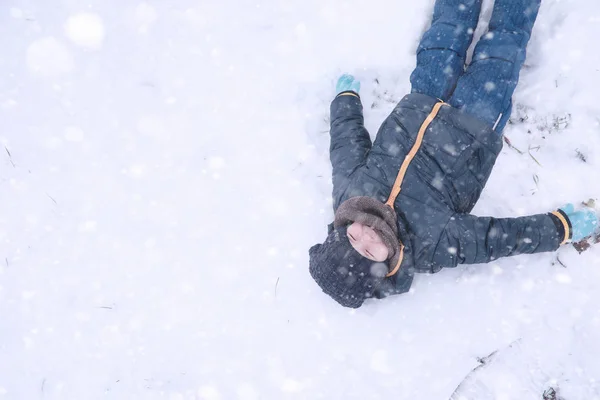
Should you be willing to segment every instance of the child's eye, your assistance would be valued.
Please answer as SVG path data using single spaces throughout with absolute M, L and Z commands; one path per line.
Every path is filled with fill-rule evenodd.
M 348 235 L 351 240 L 355 240 L 355 239 L 352 235 L 348 233 Z

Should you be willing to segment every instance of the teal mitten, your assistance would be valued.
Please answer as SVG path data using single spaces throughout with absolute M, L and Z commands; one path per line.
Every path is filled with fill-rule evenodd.
M 336 86 L 336 96 L 344 92 L 351 91 L 358 94 L 360 90 L 360 81 L 356 80 L 353 76 L 348 74 L 343 74 L 338 80 Z
M 595 212 L 590 209 L 584 209 L 576 212 L 573 204 L 570 203 L 559 209 L 566 214 L 571 224 L 573 232 L 571 242 L 578 242 L 592 235 L 598 227 L 598 218 Z

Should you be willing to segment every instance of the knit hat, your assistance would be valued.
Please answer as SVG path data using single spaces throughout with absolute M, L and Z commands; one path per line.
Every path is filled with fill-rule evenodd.
M 311 275 L 323 291 L 344 307 L 359 308 L 366 299 L 373 297 L 381 298 L 386 296 L 394 291 L 393 285 L 390 279 L 385 277 L 389 269 L 385 263 L 375 262 L 368 259 L 359 254 L 352 246 L 347 236 L 347 226 L 341 226 L 334 229 L 328 236 L 323 244 L 318 244 L 310 248 L 309 253 L 310 258 L 309 269 Z

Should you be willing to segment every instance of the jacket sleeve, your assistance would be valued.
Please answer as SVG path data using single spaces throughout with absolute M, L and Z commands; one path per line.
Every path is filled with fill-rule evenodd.
M 565 231 L 568 236 L 568 231 L 558 217 L 552 213 L 513 218 L 478 217 L 470 214 L 455 214 L 448 223 L 439 241 L 435 261 L 444 266 L 455 266 L 459 264 L 468 264 L 487 263 L 502 257 L 507 257 L 522 254 L 528 254 L 555 251 L 566 240 Z
M 363 109 L 359 96 L 352 92 L 343 92 L 334 99 L 330 108 L 331 125 L 330 130 L 330 157 L 332 165 L 333 196 L 334 204 L 338 203 L 346 189 L 351 175 L 365 160 L 372 145 L 369 134 L 364 126 Z

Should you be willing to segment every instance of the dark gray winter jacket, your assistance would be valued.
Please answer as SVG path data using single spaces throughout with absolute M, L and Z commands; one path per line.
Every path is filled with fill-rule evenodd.
M 414 272 L 434 273 L 445 267 L 454 267 L 458 264 L 484 263 L 503 257 L 526 253 L 536 253 L 556 250 L 562 242 L 567 240 L 571 230 L 567 218 L 559 212 L 514 218 L 480 217 L 470 214 L 486 183 L 502 146 L 502 137 L 482 122 L 446 104 L 435 107 L 439 100 L 422 94 L 410 94 L 404 97 L 381 126 L 373 144 L 363 122 L 363 113 L 360 99 L 355 93 L 345 92 L 335 98 L 331 105 L 331 142 L 330 153 L 333 170 L 333 189 L 334 211 L 343 201 L 356 196 L 371 196 L 384 203 L 389 199 L 395 183 L 400 190 L 392 205 L 398 216 L 399 241 L 404 245 L 404 253 L 399 272 L 390 278 L 397 293 L 409 290 Z

